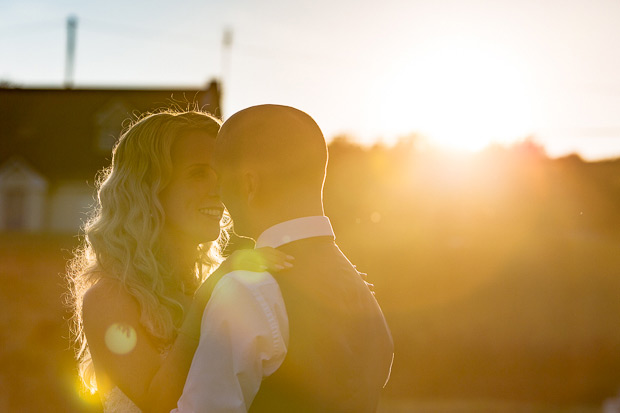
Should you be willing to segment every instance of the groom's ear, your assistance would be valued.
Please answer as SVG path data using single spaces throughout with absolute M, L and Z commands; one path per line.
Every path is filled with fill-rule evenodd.
M 258 196 L 258 192 L 260 188 L 260 182 L 259 175 L 255 171 L 251 170 L 246 170 L 243 174 L 243 181 L 242 183 L 245 197 L 248 204 L 254 202 Z

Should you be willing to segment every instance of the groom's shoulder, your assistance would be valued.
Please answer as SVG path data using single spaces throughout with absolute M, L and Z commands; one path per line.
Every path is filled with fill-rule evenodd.
M 219 314 L 214 317 L 230 318 L 232 313 L 241 312 L 247 314 L 239 318 L 247 318 L 249 313 L 259 313 L 268 315 L 268 318 L 274 318 L 273 314 L 285 313 L 283 297 L 279 285 L 269 272 L 254 272 L 242 270 L 238 270 L 226 274 L 216 284 L 206 308 L 206 313 Z
M 273 297 L 281 296 L 279 285 L 273 276 L 267 272 L 255 272 L 243 270 L 235 270 L 224 275 L 213 288 L 212 296 L 217 302 L 221 299 L 228 300 L 234 297 L 237 299 L 246 300 L 266 299 L 269 301 Z

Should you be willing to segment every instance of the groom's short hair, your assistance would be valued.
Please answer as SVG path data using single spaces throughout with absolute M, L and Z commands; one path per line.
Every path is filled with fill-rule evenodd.
M 221 168 L 236 167 L 243 165 L 250 165 L 257 168 L 278 185 L 309 185 L 309 189 L 322 189 L 327 162 L 327 149 L 323 133 L 315 121 L 307 113 L 291 107 L 279 105 L 260 105 L 247 108 L 236 113 L 227 120 L 220 129 L 216 143 L 216 159 Z

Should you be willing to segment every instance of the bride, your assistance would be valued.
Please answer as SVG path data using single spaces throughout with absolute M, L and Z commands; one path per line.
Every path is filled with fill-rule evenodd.
M 228 217 L 219 198 L 216 177 L 209 165 L 209 159 L 220 124 L 220 120 L 200 111 L 165 111 L 145 116 L 136 122 L 122 135 L 114 149 L 111 166 L 103 170 L 98 177 L 98 205 L 85 227 L 85 239 L 69 266 L 68 277 L 71 287 L 70 299 L 73 309 L 73 331 L 76 338 L 79 373 L 87 389 L 100 394 L 105 412 L 169 411 L 174 408 L 183 388 L 199 338 L 201 317 L 213 286 L 205 281 L 210 273 L 228 273 L 235 269 L 275 271 L 289 265 L 287 256 L 273 249 L 237 251 L 222 263 L 221 250 L 227 240 Z

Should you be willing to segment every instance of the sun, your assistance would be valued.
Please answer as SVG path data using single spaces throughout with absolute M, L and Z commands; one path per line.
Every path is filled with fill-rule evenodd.
M 511 59 L 504 53 L 494 52 L 479 45 L 439 44 L 425 51 L 403 55 L 394 61 L 375 84 L 373 100 L 379 109 L 375 113 L 378 128 L 390 137 L 414 132 L 421 133 L 433 144 L 455 150 L 477 151 L 493 142 L 506 143 L 521 139 L 532 133 L 531 94 L 525 71 L 515 59 Z

